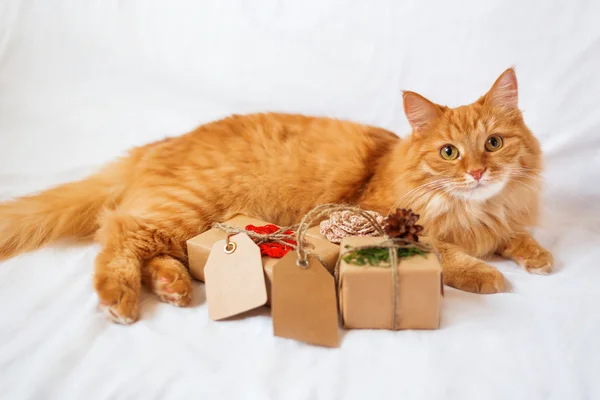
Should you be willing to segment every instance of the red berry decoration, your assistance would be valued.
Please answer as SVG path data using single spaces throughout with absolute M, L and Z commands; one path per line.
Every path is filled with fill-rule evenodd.
M 258 245 L 262 256 L 267 256 L 273 258 L 281 258 L 294 248 L 281 243 L 271 242 L 266 242 Z M 280 228 L 272 224 L 266 224 L 268 225 L 261 226 L 247 225 L 245 229 L 256 233 L 268 235 L 279 231 Z M 287 239 L 283 241 L 297 247 L 297 242 L 293 240 Z M 288 230 L 282 233 L 288 235 L 293 235 L 294 231 Z

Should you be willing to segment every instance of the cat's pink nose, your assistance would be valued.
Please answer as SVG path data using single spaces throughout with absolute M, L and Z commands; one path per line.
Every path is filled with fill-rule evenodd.
M 468 174 L 469 174 L 475 178 L 475 180 L 479 181 L 483 175 L 484 171 L 485 173 L 486 168 L 482 168 L 482 169 L 473 170 L 468 172 Z

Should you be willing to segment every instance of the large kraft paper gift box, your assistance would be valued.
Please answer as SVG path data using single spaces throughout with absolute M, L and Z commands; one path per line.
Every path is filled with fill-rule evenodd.
M 204 268 L 213 245 L 218 241 L 226 239 L 227 233 L 220 229 L 216 228 L 212 228 L 188 240 L 187 245 L 189 268 L 191 276 L 196 279 L 205 282 Z M 309 246 L 309 250 L 317 253 L 326 264 L 325 267 L 333 274 L 339 251 L 339 246 L 330 242 L 321 234 L 318 225 L 307 230 L 305 240 Z M 228 220 L 223 224 L 244 230 L 247 225 L 264 226 L 269 222 L 239 214 Z M 270 304 L 271 296 L 271 285 L 273 273 L 273 269 L 281 259 L 262 256 L 262 262 L 264 271 L 268 297 L 268 304 Z
M 349 250 L 346 246 L 353 248 L 381 244 L 386 239 L 379 237 L 346 237 L 340 244 L 340 259 L 338 268 L 338 291 L 340 311 L 344 328 L 353 329 L 388 329 L 392 330 L 409 329 L 439 329 L 441 303 L 443 292 L 442 268 L 438 257 L 434 251 L 421 255 L 416 255 L 406 258 L 398 258 L 395 275 L 392 266 L 372 266 L 368 264 L 360 266 L 348 263 L 342 259 Z M 420 242 L 428 243 L 427 239 Z

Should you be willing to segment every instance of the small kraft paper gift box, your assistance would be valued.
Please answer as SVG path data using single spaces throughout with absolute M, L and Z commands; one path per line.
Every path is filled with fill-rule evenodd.
M 206 264 L 213 245 L 217 242 L 226 239 L 228 235 L 224 230 L 216 227 L 208 230 L 188 240 L 187 244 L 189 268 L 191 276 L 196 279 L 205 282 L 204 268 Z M 327 269 L 333 274 L 339 253 L 339 246 L 328 241 L 324 236 L 320 234 L 318 225 L 307 230 L 305 241 L 311 251 L 319 255 L 324 262 Z M 262 227 L 270 224 L 262 220 L 239 214 L 224 222 L 222 224 L 245 231 L 247 226 Z M 265 256 L 261 257 L 264 273 L 268 299 L 267 304 L 270 304 L 271 298 L 271 285 L 273 273 L 273 269 L 281 259 Z
M 387 329 L 391 330 L 414 329 L 438 329 L 440 324 L 440 311 L 443 294 L 442 268 L 438 256 L 427 240 L 421 240 L 416 250 L 402 252 L 402 256 L 398 256 L 398 248 L 389 248 L 394 242 L 384 237 L 345 237 L 340 244 L 340 253 L 337 275 L 339 307 L 344 328 L 353 329 Z

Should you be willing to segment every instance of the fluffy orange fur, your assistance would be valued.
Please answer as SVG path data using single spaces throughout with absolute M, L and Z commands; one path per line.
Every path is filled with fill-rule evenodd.
M 138 302 L 142 283 L 146 285 L 164 301 L 184 307 L 191 299 L 191 280 L 187 270 L 185 241 L 207 229 L 213 221 L 224 221 L 239 212 L 281 225 L 296 224 L 307 211 L 321 203 L 351 203 L 386 214 L 396 207 L 411 208 L 420 214 L 428 236 L 434 239 L 443 263 L 445 284 L 477 293 L 494 293 L 504 289 L 503 274 L 480 259 L 494 253 L 513 259 L 531 272 L 549 273 L 553 257 L 526 232 L 536 222 L 539 202 L 541 158 L 540 145 L 526 126 L 517 105 L 517 80 L 513 69 L 506 70 L 487 93 L 472 104 L 456 108 L 437 105 L 413 92 L 404 92 L 404 109 L 414 131 L 405 141 L 385 129 L 340 120 L 274 113 L 236 115 L 200 126 L 190 133 L 133 149 L 127 157 L 117 160 L 85 180 L 65 184 L 41 193 L 0 204 L 0 260 L 60 239 L 93 237 L 103 246 L 96 259 L 94 281 L 99 300 L 108 318 L 118 323 L 130 323 L 139 318 Z M 494 152 L 486 150 L 486 142 L 491 134 L 500 136 L 503 146 Z M 452 144 L 460 155 L 453 160 L 443 159 L 441 149 Z

